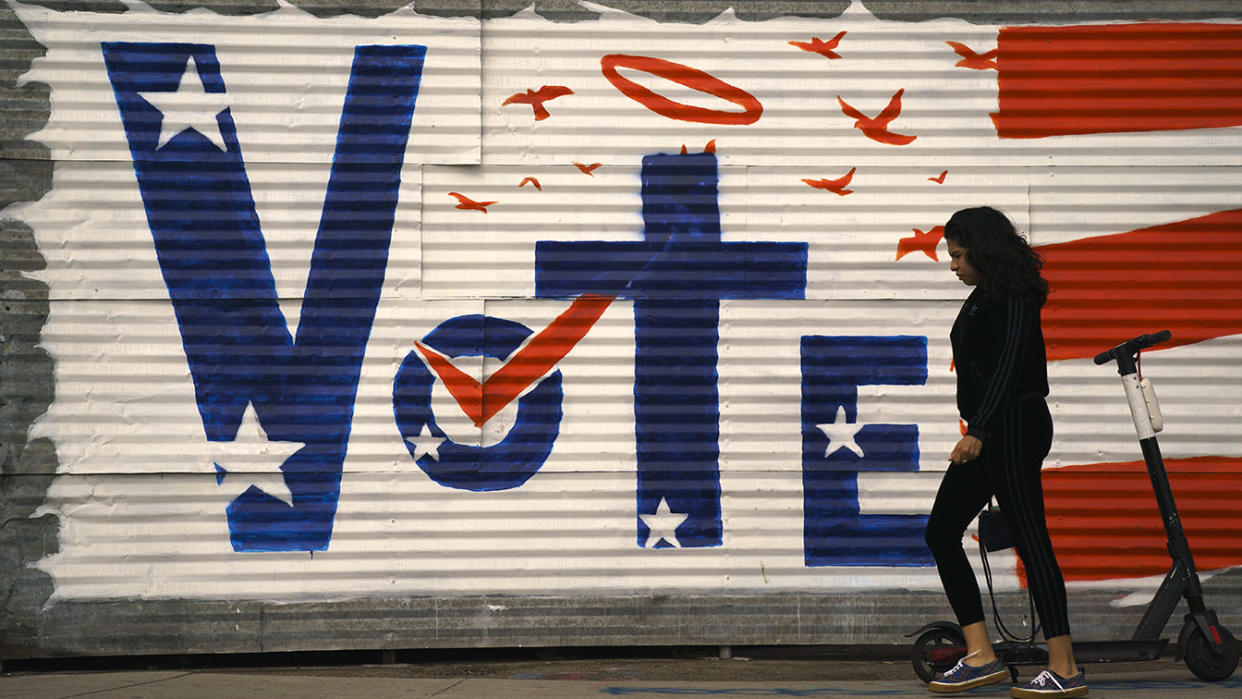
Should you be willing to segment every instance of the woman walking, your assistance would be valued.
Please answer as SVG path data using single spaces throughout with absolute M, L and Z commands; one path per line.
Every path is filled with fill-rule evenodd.
M 928 521 L 926 538 L 948 597 L 966 639 L 968 654 L 952 669 L 928 685 L 933 692 L 958 692 L 1003 681 L 1008 673 L 995 654 L 986 629 L 978 584 L 961 543 L 966 527 L 995 495 L 1024 566 L 1048 646 L 1049 666 L 1024 687 L 1011 687 L 1011 695 L 1019 698 L 1080 697 L 1089 693 L 1082 670 L 1075 663 L 1071 643 L 1064 583 L 1046 527 L 1040 469 L 1052 442 L 1052 423 L 1045 399 L 1048 393 L 1045 347 L 1040 324 L 1040 310 L 1048 296 L 1048 285 L 1039 272 L 1042 262 L 1001 211 L 981 206 L 956 212 L 944 227 L 953 273 L 973 290 L 962 306 L 950 335 L 957 378 L 957 406 L 968 430 L 952 451 Z

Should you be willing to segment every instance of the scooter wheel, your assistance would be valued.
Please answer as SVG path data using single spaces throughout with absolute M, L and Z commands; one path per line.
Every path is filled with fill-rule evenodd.
M 1191 621 L 1184 626 L 1179 636 L 1179 649 L 1188 668 L 1199 678 L 1209 681 L 1221 681 L 1231 676 L 1239 663 L 1239 651 L 1235 640 L 1228 630 L 1219 625 L 1215 628 L 1220 633 L 1224 652 L 1219 655 L 1213 653 L 1213 644 L 1203 633 L 1199 627 Z
M 966 652 L 964 637 L 952 628 L 938 627 L 929 630 L 920 635 L 913 644 L 911 657 L 914 670 L 917 676 L 926 683 L 930 683 L 938 674 L 951 669 Z

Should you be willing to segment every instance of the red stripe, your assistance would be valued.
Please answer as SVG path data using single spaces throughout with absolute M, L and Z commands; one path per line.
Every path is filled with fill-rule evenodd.
M 993 118 L 999 138 L 1038 138 L 1062 135 L 1226 127 L 1242 124 L 1242 25 L 1152 23 L 1096 26 L 1038 27 L 1003 27 L 998 34 L 998 111 Z
M 1042 475 L 1048 525 L 1059 563 L 1066 581 L 1086 581 L 1163 575 L 1171 567 L 1161 520 L 1144 462 L 1081 465 L 1044 470 Z M 1242 565 L 1242 539 L 1236 532 L 1242 517 L 1242 458 L 1201 457 L 1166 460 L 1172 490 L 1198 570 L 1208 570 Z
M 1172 330 L 1173 341 L 1163 347 L 1183 345 L 1242 332 L 1242 208 L 1120 234 L 1089 238 L 1036 248 L 1045 258 L 1043 274 L 1052 289 L 1043 314 L 1043 328 L 1050 360 L 1088 357 L 1136 335 L 1163 329 Z

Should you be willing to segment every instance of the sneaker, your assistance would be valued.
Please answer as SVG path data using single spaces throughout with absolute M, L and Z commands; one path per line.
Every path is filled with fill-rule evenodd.
M 997 658 L 983 666 L 976 667 L 966 664 L 966 659 L 975 655 L 977 651 L 960 659 L 957 664 L 940 678 L 929 683 L 929 688 L 932 692 L 943 693 L 955 693 L 1003 681 L 1009 674 L 1001 660 Z
M 1020 699 L 1042 699 L 1068 697 L 1080 697 L 1087 696 L 1089 690 L 1085 680 L 1085 673 L 1080 665 L 1076 674 L 1067 678 L 1061 676 L 1050 670 L 1044 670 L 1023 687 L 1012 687 L 1010 691 L 1011 696 Z

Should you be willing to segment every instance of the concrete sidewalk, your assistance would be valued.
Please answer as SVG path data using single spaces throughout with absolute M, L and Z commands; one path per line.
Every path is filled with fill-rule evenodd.
M 189 670 L 132 670 L 109 672 L 23 672 L 0 675 L 0 696 L 11 699 L 88 697 L 103 699 L 230 699 L 234 697 L 294 698 L 443 699 L 561 699 L 591 697 L 629 697 L 640 699 L 695 696 L 726 697 L 933 697 L 906 664 L 893 661 L 720 660 L 698 659 L 672 660 L 595 659 L 587 661 L 501 662 L 479 665 L 409 664 Z M 1145 699 L 1167 698 L 1222 699 L 1242 696 L 1242 673 L 1220 683 L 1201 682 L 1183 666 L 1169 659 L 1149 663 L 1088 666 L 1091 696 Z M 968 692 L 968 697 L 1008 697 L 1008 683 Z M 1035 671 L 1024 667 L 1023 678 L 1028 679 Z M 453 673 L 461 676 L 426 676 Z

